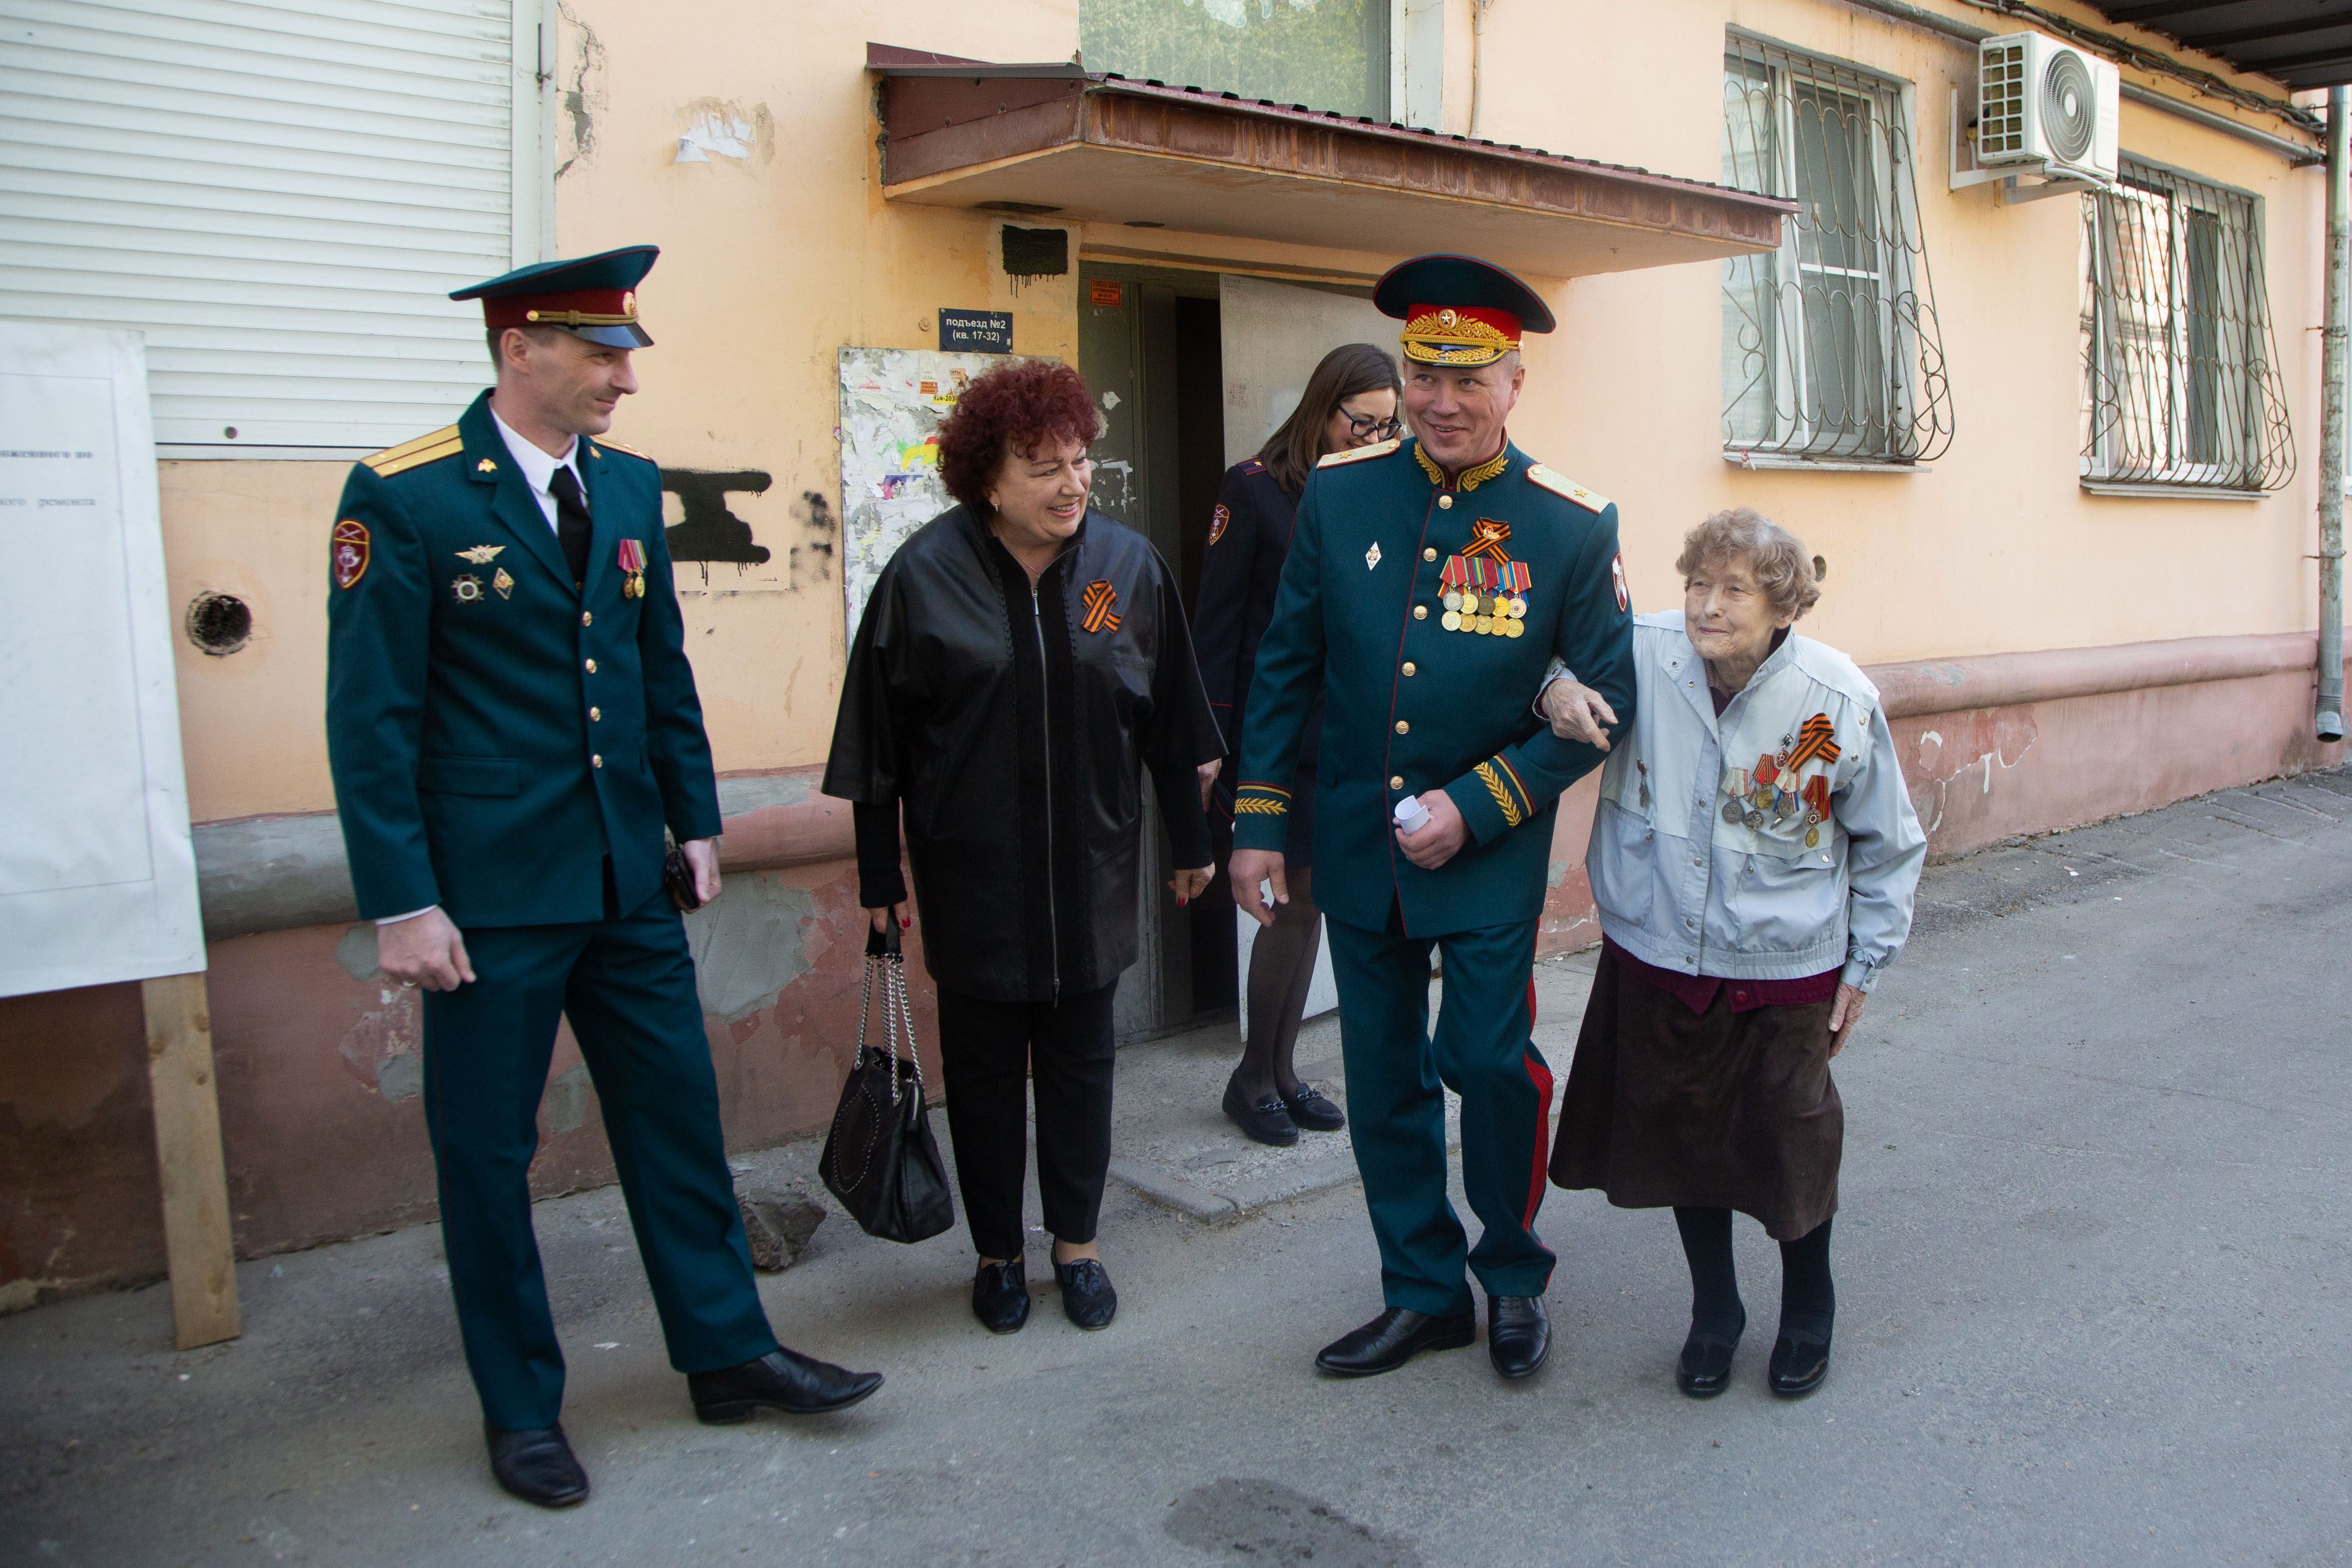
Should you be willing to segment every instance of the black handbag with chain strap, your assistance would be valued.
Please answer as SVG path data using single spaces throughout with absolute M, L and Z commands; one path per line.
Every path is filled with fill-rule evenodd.
M 865 1231 L 878 1238 L 913 1244 L 951 1228 L 953 1214 L 944 1164 L 929 1123 L 898 927 L 888 924 L 883 932 L 869 932 L 857 1052 L 821 1157 L 820 1173 L 824 1185 Z M 878 1049 L 866 1040 L 877 984 L 883 993 L 884 1031 Z

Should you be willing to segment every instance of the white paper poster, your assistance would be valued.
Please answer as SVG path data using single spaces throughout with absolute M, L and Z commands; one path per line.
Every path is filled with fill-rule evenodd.
M 0 997 L 200 971 L 205 965 L 180 742 L 152 434 L 142 340 L 137 333 L 0 320 L 0 732 L 9 761 L 0 768 Z
M 1002 355 L 845 347 L 839 350 L 839 430 L 842 482 L 843 575 L 846 617 L 845 648 L 856 637 L 873 583 L 896 549 L 911 532 L 954 504 L 939 479 L 937 434 L 967 383 L 1009 359 Z

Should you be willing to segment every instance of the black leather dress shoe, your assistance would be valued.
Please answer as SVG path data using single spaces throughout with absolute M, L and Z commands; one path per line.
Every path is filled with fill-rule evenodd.
M 1542 1298 L 1534 1296 L 1498 1296 L 1489 1293 L 1488 1342 L 1490 1360 L 1496 1371 L 1506 1379 L 1516 1380 L 1530 1376 L 1542 1366 L 1549 1352 L 1549 1323 Z
M 1346 1126 L 1346 1117 L 1340 1107 L 1309 1084 L 1301 1082 L 1295 1094 L 1282 1096 L 1283 1105 L 1292 1122 L 1298 1130 L 1327 1133 L 1340 1131 Z
M 1830 1354 L 1829 1334 L 1784 1329 L 1778 1338 L 1768 1364 L 1768 1388 L 1776 1396 L 1791 1399 L 1803 1397 L 1817 1389 L 1826 1378 Z
M 1028 1320 L 1031 1305 L 1024 1259 L 1016 1258 L 1002 1263 L 980 1262 L 972 1286 L 971 1304 L 975 1316 L 990 1332 L 1002 1334 L 1018 1332 Z
M 590 1483 L 558 1423 L 546 1428 L 511 1431 L 485 1427 L 493 1474 L 503 1490 L 523 1500 L 550 1509 L 574 1506 L 588 1498 Z
M 1677 1362 L 1675 1383 L 1681 1393 L 1696 1399 L 1710 1399 L 1722 1394 L 1729 1385 L 1731 1366 L 1741 1332 L 1727 1335 L 1694 1326 L 1688 1334 Z
M 1461 1348 L 1475 1343 L 1475 1310 L 1434 1316 L 1392 1306 L 1367 1323 L 1324 1348 L 1317 1356 L 1317 1365 L 1326 1373 L 1340 1376 L 1364 1376 L 1391 1372 L 1423 1351 Z
M 1082 1330 L 1096 1331 L 1108 1327 L 1116 1314 L 1118 1297 L 1099 1260 L 1088 1258 L 1054 1266 L 1065 1312 L 1070 1322 Z
M 864 1400 L 884 1383 L 880 1373 L 854 1373 L 783 1348 L 755 1360 L 727 1370 L 688 1375 L 689 1392 L 698 1418 L 708 1424 L 730 1424 L 750 1418 L 759 1408 L 772 1408 L 792 1414 L 815 1414 L 841 1410 Z
M 1279 1094 L 1269 1092 L 1254 1102 L 1244 1097 L 1237 1082 L 1230 1079 L 1223 1099 L 1223 1112 L 1253 1141 L 1275 1146 L 1293 1146 L 1298 1142 L 1299 1132 Z

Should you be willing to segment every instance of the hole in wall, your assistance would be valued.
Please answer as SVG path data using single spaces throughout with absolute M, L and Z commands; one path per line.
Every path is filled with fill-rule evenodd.
M 185 620 L 186 632 L 192 643 L 208 655 L 226 656 L 245 646 L 252 632 L 252 613 L 247 603 L 233 595 L 207 592 L 199 594 L 189 605 Z
M 1825 580 L 1828 564 L 1825 556 L 1817 554 L 1812 557 L 1812 562 L 1816 581 Z

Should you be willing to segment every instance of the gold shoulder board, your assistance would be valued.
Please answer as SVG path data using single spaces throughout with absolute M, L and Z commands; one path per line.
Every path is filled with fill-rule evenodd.
M 1326 455 L 1318 460 L 1317 466 L 1320 468 L 1339 465 L 1384 456 L 1399 449 L 1402 444 L 1402 437 L 1393 437 L 1364 447 L 1339 450 Z
M 605 436 L 596 436 L 590 443 L 592 448 L 600 447 L 606 448 L 649 462 L 656 461 L 647 455 L 636 449 Z
M 1527 476 L 1530 482 L 1553 492 L 1597 514 L 1612 505 L 1608 498 L 1587 488 L 1544 465 L 1536 464 L 1528 470 Z
M 462 440 L 457 426 L 451 425 L 379 452 L 362 461 L 380 476 L 389 476 L 423 465 L 457 455 L 462 449 Z

